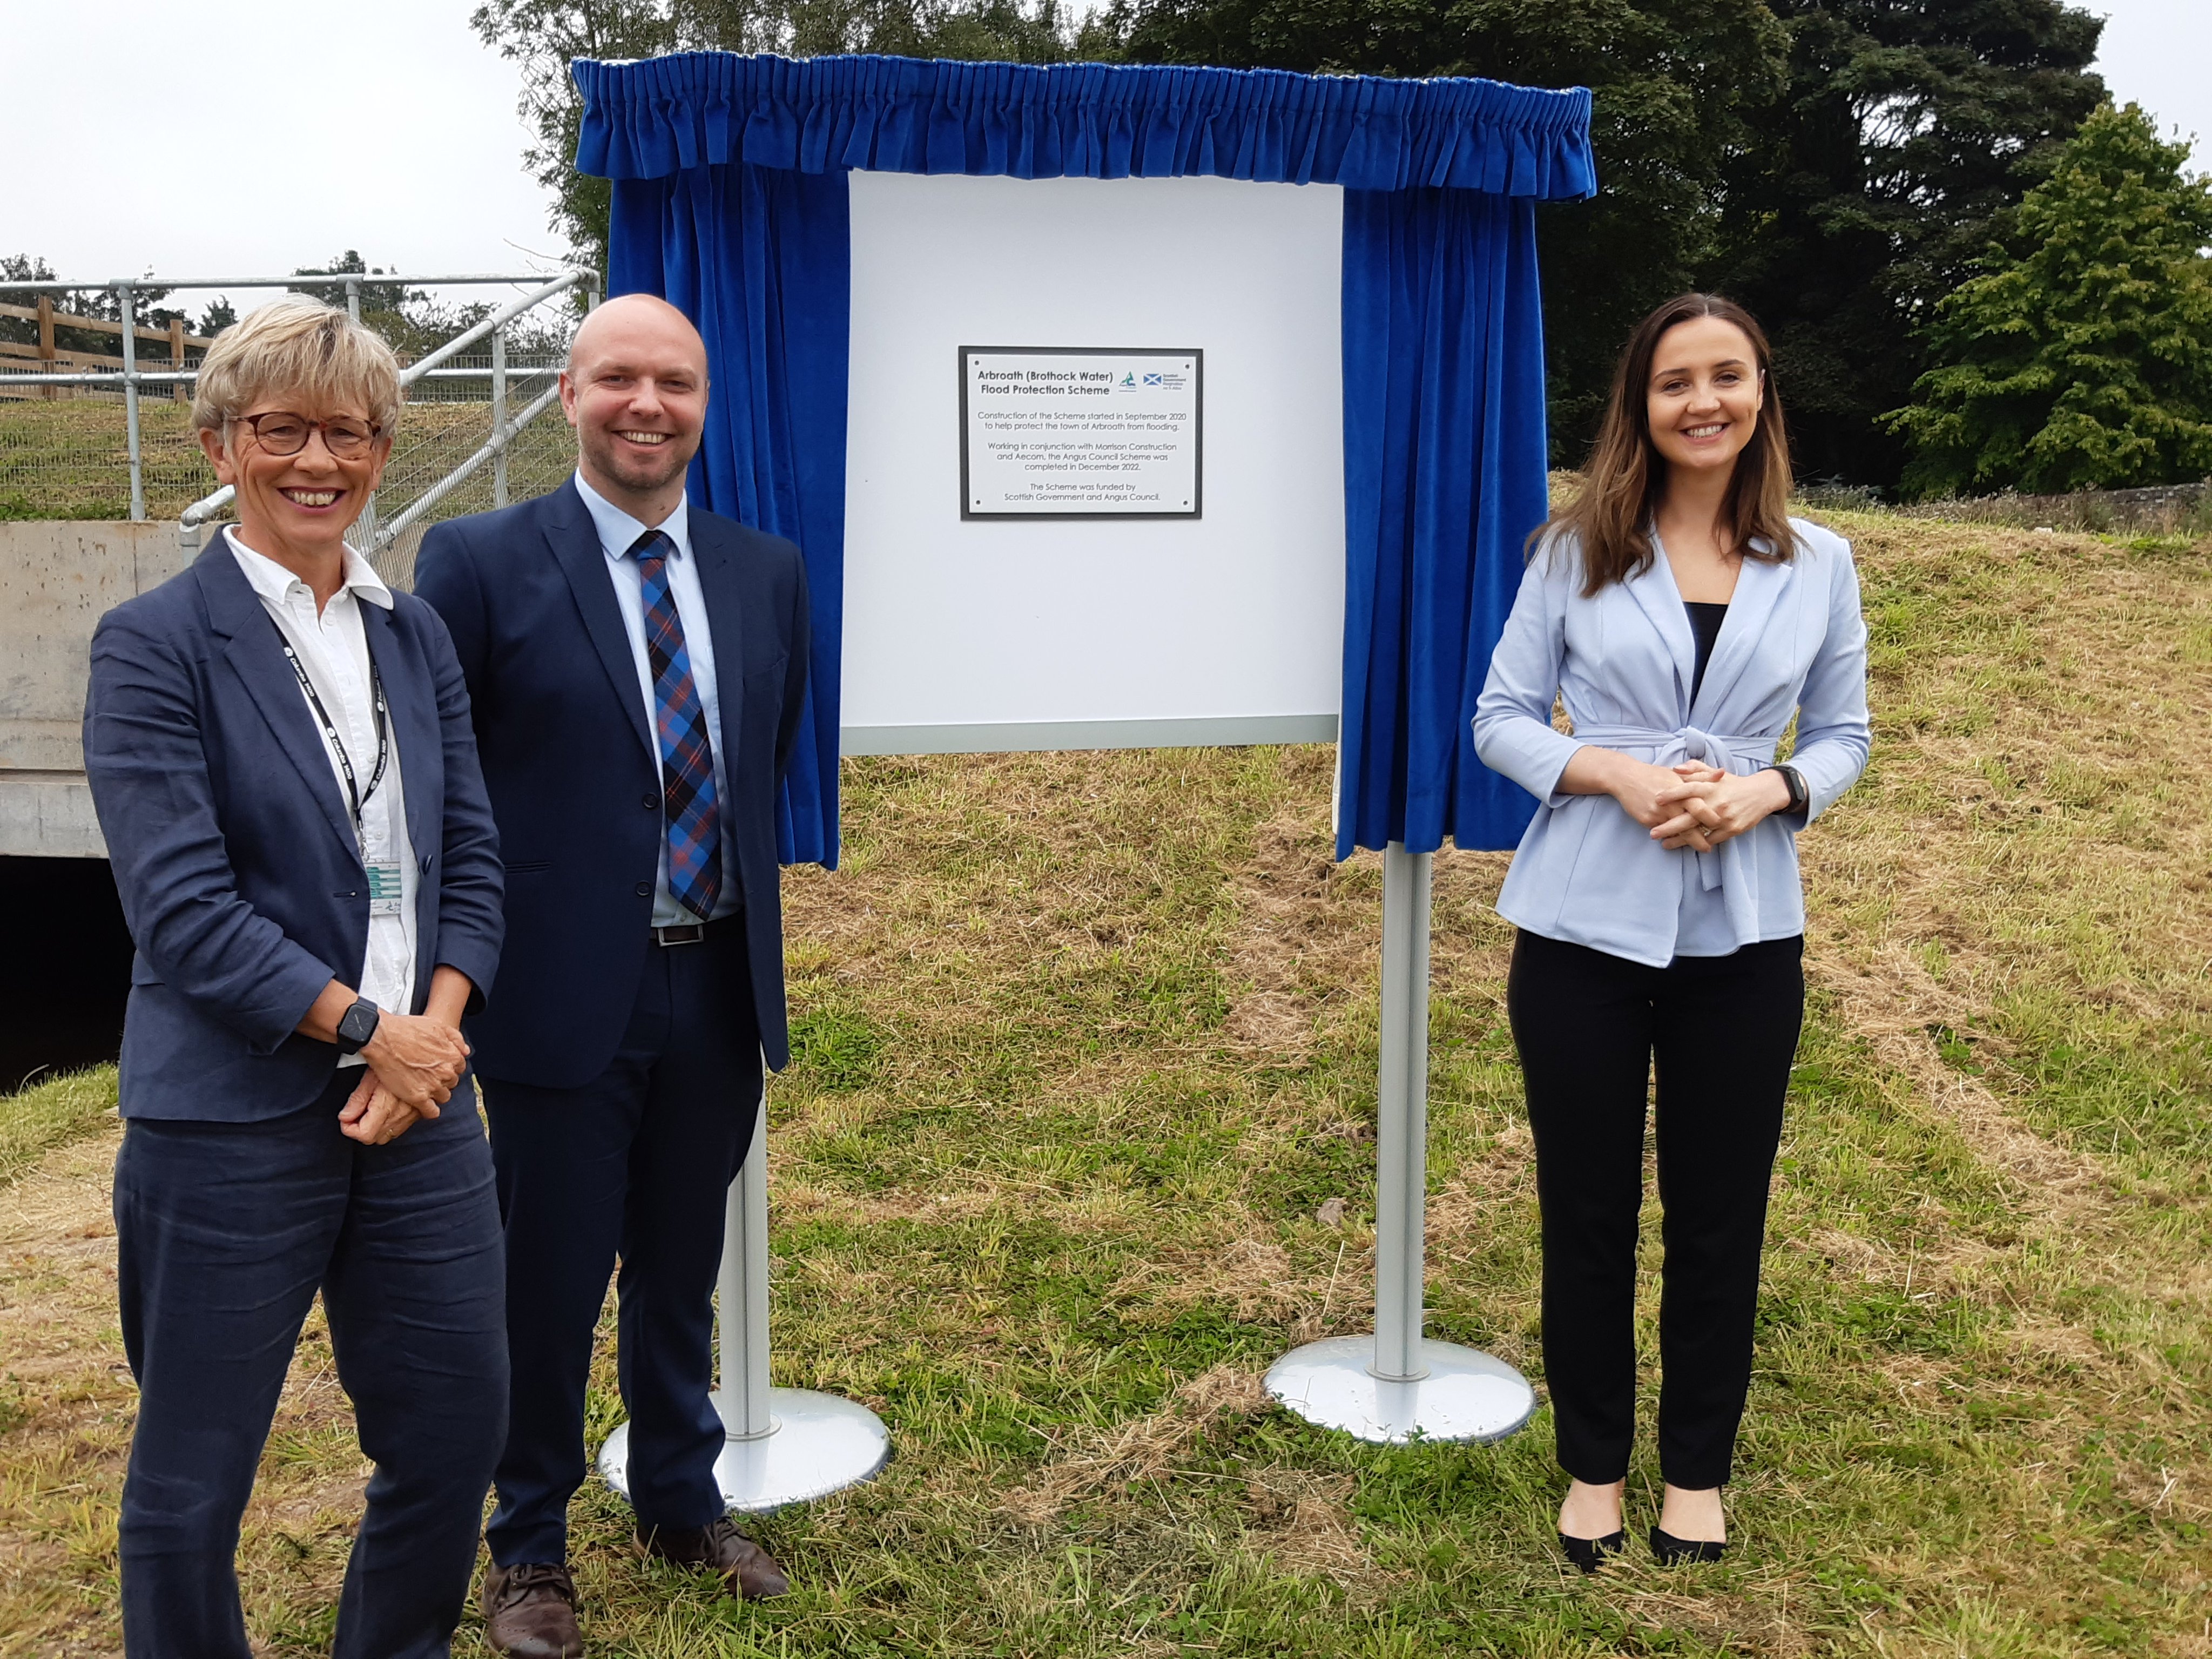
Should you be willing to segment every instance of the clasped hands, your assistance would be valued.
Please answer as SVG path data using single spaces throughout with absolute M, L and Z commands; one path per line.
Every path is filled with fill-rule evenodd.
M 410 1016 L 387 1011 L 381 1013 L 374 1036 L 359 1052 L 366 1063 L 361 1081 L 338 1114 L 342 1133 L 367 1145 L 383 1145 L 404 1133 L 417 1120 L 434 1120 L 464 1074 L 470 1046 L 457 1027 L 430 1015 Z
M 1559 786 L 1570 793 L 1607 793 L 1668 849 L 1707 852 L 1746 832 L 1771 813 L 1788 807 L 1790 787 L 1780 774 L 1771 769 L 1740 775 L 1703 763 L 1687 761 L 1668 767 L 1642 762 L 1621 752 L 1586 745 L 1572 756 Z

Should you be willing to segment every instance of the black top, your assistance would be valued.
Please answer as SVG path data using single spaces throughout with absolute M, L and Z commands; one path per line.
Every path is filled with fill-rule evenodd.
M 1726 603 L 1697 602 L 1684 601 L 1695 635 L 1696 653 L 1692 688 L 1692 702 L 1697 696 L 1729 607 Z

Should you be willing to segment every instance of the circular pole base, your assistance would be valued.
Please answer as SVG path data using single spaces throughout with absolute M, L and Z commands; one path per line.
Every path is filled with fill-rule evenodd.
M 779 1388 L 769 1390 L 771 1432 L 753 1439 L 728 1439 L 715 1463 L 716 1476 L 729 1510 L 756 1514 L 817 1499 L 873 1477 L 889 1460 L 887 1428 L 873 1412 L 846 1398 L 811 1390 Z M 627 1471 L 629 1424 L 623 1423 L 610 1434 L 599 1457 L 599 1472 L 617 1492 L 629 1498 Z M 719 1390 L 712 1398 L 727 1424 L 730 1413 Z
M 1533 1388 L 1514 1368 L 1486 1353 L 1454 1344 L 1424 1339 L 1419 1352 L 1428 1374 L 1417 1381 L 1378 1379 L 1370 1370 L 1376 1353 L 1373 1336 L 1328 1339 L 1299 1347 L 1274 1364 L 1265 1378 L 1266 1389 L 1282 1407 L 1310 1422 L 1378 1443 L 1403 1443 L 1413 1440 L 1492 1442 L 1511 1435 L 1528 1421 L 1536 1405 Z

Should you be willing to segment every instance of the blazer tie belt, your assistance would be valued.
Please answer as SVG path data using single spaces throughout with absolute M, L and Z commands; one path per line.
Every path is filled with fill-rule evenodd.
M 1739 775 L 1750 775 L 1772 763 L 1778 738 L 1711 733 L 1688 724 L 1672 730 L 1624 725 L 1577 725 L 1573 734 L 1578 740 L 1607 749 L 1647 748 L 1657 750 L 1652 763 L 1668 767 L 1691 760 Z M 1697 854 L 1702 887 L 1709 891 L 1723 887 L 1724 869 L 1735 860 L 1730 855 L 1742 843 L 1740 836 L 1713 851 Z

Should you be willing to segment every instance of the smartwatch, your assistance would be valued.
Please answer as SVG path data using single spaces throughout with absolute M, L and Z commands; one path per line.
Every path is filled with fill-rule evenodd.
M 339 1021 L 337 1029 L 336 1045 L 342 1054 L 354 1055 L 374 1037 L 380 1023 L 381 1012 L 378 1005 L 365 998 L 356 1000 Z
M 1794 766 L 1775 763 L 1765 769 L 1775 770 L 1783 776 L 1789 791 L 1789 800 L 1785 811 L 1791 814 L 1802 814 L 1807 811 L 1809 804 L 1808 790 L 1800 772 Z

